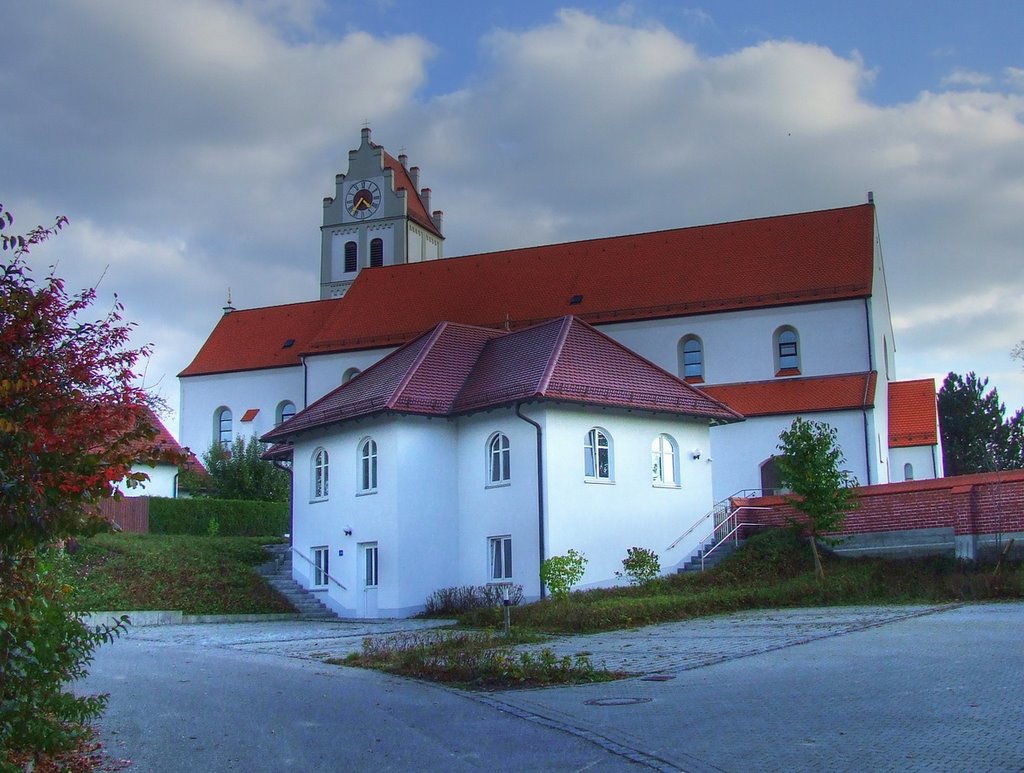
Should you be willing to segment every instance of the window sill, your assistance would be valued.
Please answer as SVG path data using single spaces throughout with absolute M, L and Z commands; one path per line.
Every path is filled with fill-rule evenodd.
M 669 483 L 653 482 L 652 485 L 653 488 L 668 489 L 681 489 L 681 484 Z
M 797 376 L 801 375 L 801 372 L 799 368 L 783 368 L 778 370 L 775 374 L 776 377 Z
M 309 504 L 315 504 L 329 501 L 329 497 L 321 497 L 319 498 L 313 498 L 309 500 Z
M 378 493 L 377 489 L 372 489 L 370 490 L 360 491 L 356 493 L 357 497 L 365 496 L 374 495 Z
M 699 384 L 704 383 L 705 379 L 701 376 L 688 376 L 683 379 L 686 383 L 691 384 Z
M 485 484 L 485 489 L 492 489 L 496 488 L 509 487 L 512 483 L 509 481 L 504 481 L 502 482 L 493 482 Z
M 326 586 L 313 586 L 309 588 L 309 592 L 316 593 L 324 593 L 328 592 L 329 588 L 325 585 Z
M 585 477 L 583 482 L 588 484 L 609 485 L 614 485 L 615 483 L 614 479 L 609 479 L 595 478 Z

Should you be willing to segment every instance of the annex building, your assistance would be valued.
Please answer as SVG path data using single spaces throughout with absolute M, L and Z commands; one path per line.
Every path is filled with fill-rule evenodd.
M 590 558 L 584 584 L 611 583 L 627 548 L 636 545 L 658 550 L 665 570 L 684 561 L 703 535 L 664 550 L 716 501 L 743 490 L 773 489 L 778 436 L 799 415 L 836 426 L 849 467 L 862 485 L 942 476 L 933 381 L 895 382 L 895 350 L 873 201 L 843 208 L 456 257 L 443 257 L 442 217 L 405 156 L 392 157 L 364 131 L 324 208 L 318 300 L 246 310 L 228 308 L 192 362 L 181 373 L 181 443 L 197 451 L 240 435 L 263 437 L 293 456 L 294 573 L 303 584 L 323 589 L 332 607 L 343 614 L 370 617 L 413 613 L 436 587 L 507 580 L 523 585 L 527 598 L 539 596 L 538 562 L 573 547 Z

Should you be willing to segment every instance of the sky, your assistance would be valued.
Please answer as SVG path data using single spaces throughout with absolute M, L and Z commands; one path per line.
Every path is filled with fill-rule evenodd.
M 111 306 L 115 293 L 136 325 L 134 343 L 153 345 L 143 382 L 169 404 L 165 422 L 176 434 L 180 373 L 214 328 L 229 293 L 237 309 L 318 298 L 322 205 L 365 124 L 393 156 L 404 150 L 433 194 L 432 208 L 443 209 L 446 256 L 854 205 L 874 193 L 894 327 L 898 378 L 944 377 L 949 371 L 987 376 L 1011 412 L 1024 405 L 1024 363 L 1009 356 L 1024 326 L 1024 2 L 872 0 L 848 3 L 796 1 L 578 3 L 391 0 L 36 0 L 5 5 L 0 63 L 0 203 L 14 215 L 16 232 L 67 214 L 72 225 L 29 259 L 41 277 L 52 264 L 71 288 L 99 286 L 98 314 Z

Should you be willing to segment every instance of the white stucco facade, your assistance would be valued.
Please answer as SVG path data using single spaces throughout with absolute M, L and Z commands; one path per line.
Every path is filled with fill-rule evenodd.
M 539 598 L 541 553 L 537 487 L 537 431 L 509 407 L 452 419 L 399 416 L 356 421 L 305 436 L 294 445 L 294 576 L 303 586 L 319 590 L 328 606 L 345 617 L 397 617 L 417 613 L 434 590 L 457 585 L 480 585 L 499 580 L 522 584 L 527 599 Z M 611 410 L 603 411 L 538 403 L 523 406 L 522 412 L 541 425 L 544 490 L 544 556 L 559 555 L 572 548 L 589 559 L 582 587 L 614 584 L 628 547 L 639 546 L 657 551 L 666 572 L 690 556 L 699 536 L 667 553 L 665 548 L 711 507 L 711 465 L 692 456 L 693 449 L 708 449 L 708 429 L 705 421 Z M 604 482 L 586 478 L 584 467 L 584 443 L 589 429 L 599 426 L 612 443 L 612 476 Z M 655 485 L 652 481 L 652 441 L 664 432 L 674 440 L 679 485 Z M 497 432 L 509 438 L 509 480 L 493 483 L 488 476 L 489 442 Z M 370 437 L 376 443 L 377 475 L 374 491 L 361 491 L 361 447 Z M 326 497 L 314 497 L 315 457 L 320 448 L 329 454 L 329 489 Z M 510 540 L 511 577 L 494 578 L 493 540 Z M 316 571 L 317 551 L 327 551 L 329 579 Z M 366 549 L 376 548 L 377 573 L 368 575 Z

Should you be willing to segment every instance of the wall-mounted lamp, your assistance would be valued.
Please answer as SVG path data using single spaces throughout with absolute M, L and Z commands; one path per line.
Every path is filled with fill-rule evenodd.
M 350 537 L 353 533 L 352 528 L 348 526 L 344 528 L 344 535 Z
M 700 448 L 694 448 L 691 452 L 692 458 L 696 460 L 700 459 L 702 452 Z

